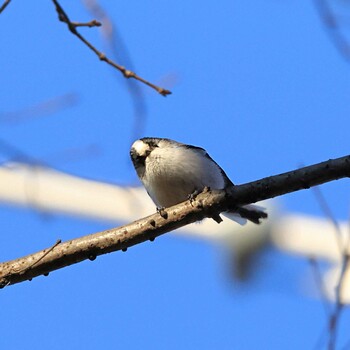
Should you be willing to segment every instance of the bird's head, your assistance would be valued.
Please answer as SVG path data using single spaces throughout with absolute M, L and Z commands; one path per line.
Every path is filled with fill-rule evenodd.
M 166 142 L 165 139 L 157 138 L 146 137 L 141 139 L 137 140 L 132 144 L 130 152 L 131 159 L 136 170 L 140 178 L 142 178 L 144 172 L 145 162 L 146 159 L 154 149 L 162 147 L 162 143 Z

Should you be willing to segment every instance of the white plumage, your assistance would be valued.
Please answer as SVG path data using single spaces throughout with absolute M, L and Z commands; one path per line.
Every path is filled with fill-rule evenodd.
M 158 208 L 168 207 L 184 201 L 192 194 L 196 192 L 200 192 L 206 187 L 213 189 L 225 189 L 231 186 L 234 186 L 220 166 L 212 159 L 204 149 L 197 147 L 183 144 L 172 140 L 161 138 L 144 138 L 134 142 L 130 152 L 132 160 L 138 175 L 145 187 L 148 193 Z M 267 217 L 266 213 L 251 205 L 239 208 L 234 214 L 250 220 L 259 224 L 259 219 Z M 241 223 L 243 220 L 236 220 Z

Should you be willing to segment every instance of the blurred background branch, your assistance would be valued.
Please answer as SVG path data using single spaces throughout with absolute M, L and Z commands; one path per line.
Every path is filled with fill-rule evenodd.
M 314 0 L 315 6 L 318 12 L 324 27 L 331 40 L 335 47 L 338 51 L 341 56 L 348 62 L 350 61 L 350 48 L 349 41 L 345 35 L 342 31 L 340 22 L 338 17 L 333 11 L 331 5 L 335 5 L 335 1 L 328 2 L 328 0 Z
M 224 191 L 212 191 L 200 194 L 194 199 L 166 209 L 168 215 L 164 218 L 158 213 L 117 229 L 109 230 L 62 243 L 54 252 L 50 247 L 50 255 L 46 250 L 28 256 L 0 264 L 0 286 L 5 286 L 27 280 L 42 274 L 47 274 L 52 271 L 96 256 L 118 250 L 124 250 L 136 244 L 151 240 L 167 232 L 201 220 L 206 217 L 212 217 L 239 205 L 253 203 L 261 199 L 266 199 L 279 195 L 311 187 L 317 184 L 323 183 L 344 177 L 350 177 L 350 156 L 349 156 L 306 167 L 291 172 L 270 177 L 246 184 L 235 186 L 229 194 Z M 335 320 L 339 317 L 340 309 L 337 305 Z M 86 193 L 80 189 L 74 186 L 78 193 Z M 46 201 L 53 202 L 52 198 L 46 198 Z M 62 198 L 65 203 L 66 198 Z
M 108 14 L 97 0 L 82 0 L 82 2 L 91 15 L 99 20 L 103 24 L 100 30 L 100 32 L 110 50 L 117 61 L 128 67 L 133 71 L 135 71 L 134 64 L 126 44 L 120 34 L 116 25 Z M 127 79 L 122 79 L 129 93 L 133 107 L 133 122 L 130 143 L 144 135 L 145 128 L 147 121 L 147 114 L 148 112 L 144 93 L 139 84 L 133 80 Z

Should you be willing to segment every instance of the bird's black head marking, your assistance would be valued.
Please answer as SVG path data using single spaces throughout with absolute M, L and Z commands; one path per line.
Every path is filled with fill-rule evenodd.
M 135 141 L 131 148 L 130 153 L 131 159 L 136 170 L 140 178 L 142 178 L 144 174 L 145 170 L 145 165 L 146 159 L 153 150 L 158 146 L 160 139 L 154 138 L 142 138 L 142 139 Z
M 159 142 L 161 139 L 159 138 L 145 137 L 140 139 L 142 141 L 150 146 L 150 151 L 157 147 L 159 147 Z

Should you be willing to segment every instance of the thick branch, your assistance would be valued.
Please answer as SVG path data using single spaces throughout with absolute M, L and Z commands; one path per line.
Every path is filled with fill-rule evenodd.
M 94 260 L 96 256 L 119 250 L 124 250 L 139 243 L 154 239 L 163 234 L 207 217 L 211 217 L 240 205 L 251 203 L 307 188 L 331 181 L 350 176 L 350 155 L 282 174 L 265 178 L 260 180 L 242 185 L 236 186 L 228 193 L 222 190 L 212 191 L 200 193 L 193 201 L 187 201 L 166 209 L 167 217 L 163 217 L 157 213 L 124 226 L 89 235 L 62 243 L 58 243 L 52 247 L 27 256 L 0 264 L 0 287 L 2 287 L 31 279 L 42 274 L 46 275 L 52 271 L 87 259 Z

